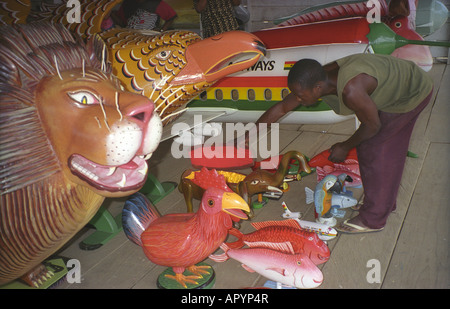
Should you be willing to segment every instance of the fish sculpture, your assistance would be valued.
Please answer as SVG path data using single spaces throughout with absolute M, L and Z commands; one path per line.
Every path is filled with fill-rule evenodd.
M 314 191 L 307 187 L 305 187 L 306 199 L 306 203 L 309 204 L 314 202 L 315 208 L 315 212 L 318 217 L 320 223 L 324 223 L 328 218 L 331 227 L 337 222 L 333 217 L 333 209 L 335 213 L 338 209 L 351 207 L 357 205 L 358 201 L 354 198 L 353 198 L 351 193 L 342 193 L 343 189 L 343 182 L 347 175 L 340 179 L 334 175 L 327 175 L 317 184 Z
M 220 255 L 211 255 L 208 257 L 217 262 L 224 262 L 231 258 L 241 263 L 244 269 L 250 272 L 256 272 L 268 279 L 290 286 L 302 289 L 308 289 L 315 288 L 321 285 L 323 281 L 323 275 L 320 269 L 304 254 L 300 253 L 296 254 L 291 249 L 291 253 L 287 253 L 265 248 L 254 248 L 230 249 L 226 244 L 222 244 L 220 248 L 226 252 Z
M 254 222 L 250 224 L 257 230 L 246 235 L 234 228 L 229 230 L 229 234 L 238 237 L 236 241 L 227 243 L 228 247 L 233 249 L 237 248 L 241 248 L 246 245 L 251 248 L 258 247 L 262 247 L 280 251 L 285 247 L 286 242 L 295 254 L 302 253 L 309 257 L 314 264 L 318 265 L 326 262 L 330 256 L 330 251 L 327 245 L 320 239 L 316 233 L 305 230 L 300 227 L 296 220 L 291 219 L 289 220 L 276 221 Z
M 354 188 L 362 186 L 362 181 L 359 168 L 359 163 L 356 148 L 352 148 L 349 152 L 346 158 L 343 162 L 339 163 L 335 163 L 329 160 L 330 153 L 329 149 L 323 151 L 311 158 L 308 162 L 308 164 L 316 169 L 317 180 L 318 182 L 322 181 L 325 176 L 329 175 L 333 175 L 337 177 L 343 174 L 345 174 L 350 177 L 345 183 L 345 187 Z

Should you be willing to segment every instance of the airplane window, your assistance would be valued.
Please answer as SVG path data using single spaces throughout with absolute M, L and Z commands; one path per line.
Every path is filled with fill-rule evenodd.
M 254 89 L 248 89 L 247 94 L 248 100 L 250 101 L 254 101 L 255 99 L 255 93 Z
M 215 92 L 215 99 L 219 101 L 222 101 L 223 99 L 223 93 L 221 89 L 216 89 Z
M 272 98 L 272 93 L 270 89 L 265 89 L 264 94 L 264 96 L 265 100 L 270 101 Z
M 207 93 L 208 92 L 204 91 L 199 95 L 200 100 L 205 101 L 207 98 Z
M 239 100 L 239 94 L 238 90 L 234 89 L 231 92 L 231 97 L 233 101 L 235 101 Z
M 289 89 L 285 88 L 283 88 L 281 94 L 282 99 L 284 99 L 289 93 L 290 92 Z

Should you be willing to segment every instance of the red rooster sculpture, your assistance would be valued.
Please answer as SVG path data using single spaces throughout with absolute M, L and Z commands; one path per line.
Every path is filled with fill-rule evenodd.
M 237 194 L 226 188 L 209 187 L 205 192 L 202 198 L 200 206 L 196 213 L 180 213 L 161 216 L 155 208 L 144 195 L 137 193 L 133 195 L 126 201 L 122 215 L 124 231 L 129 239 L 142 247 L 149 260 L 158 265 L 172 267 L 176 276 L 164 275 L 179 282 L 186 289 L 186 283 L 197 284 L 194 280 L 202 278 L 202 274 L 210 273 L 204 269 L 210 266 L 198 266 L 194 265 L 205 259 L 217 249 L 226 239 L 228 231 L 232 226 L 234 219 L 247 219 L 247 215 L 243 211 L 249 211 L 248 204 Z M 189 271 L 193 275 L 183 275 L 185 270 Z

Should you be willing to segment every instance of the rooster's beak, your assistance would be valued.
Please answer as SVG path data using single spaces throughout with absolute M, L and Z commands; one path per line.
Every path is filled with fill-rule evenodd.
M 226 192 L 223 194 L 222 201 L 222 210 L 227 213 L 237 218 L 244 220 L 245 220 L 249 217 L 243 212 L 250 212 L 250 209 L 246 201 L 240 196 L 236 193 L 232 192 Z

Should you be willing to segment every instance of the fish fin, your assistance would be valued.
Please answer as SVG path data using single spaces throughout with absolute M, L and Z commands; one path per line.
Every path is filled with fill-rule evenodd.
M 157 210 L 147 198 L 146 196 L 141 193 L 137 192 L 129 197 L 125 202 L 122 212 L 122 221 L 123 229 L 128 239 L 138 245 L 142 245 L 141 238 L 140 240 L 141 235 L 148 227 L 153 221 L 161 216 Z
M 209 257 L 210 259 L 216 262 L 224 262 L 228 260 L 229 258 L 228 254 L 227 253 L 229 249 L 230 249 L 226 243 L 222 243 L 220 246 L 220 247 L 224 252 L 224 253 L 216 255 L 211 254 Z
M 320 182 L 326 174 L 325 173 L 322 167 L 316 167 L 317 181 Z
M 295 252 L 293 248 L 292 243 L 288 241 L 286 242 L 278 242 L 280 243 L 274 242 L 268 242 L 262 241 L 260 242 L 245 242 L 245 244 L 251 248 L 261 248 L 261 247 L 273 250 L 279 252 L 289 254 L 295 254 Z
M 310 204 L 314 202 L 314 191 L 311 189 L 307 187 L 305 187 L 306 201 L 307 204 Z
M 359 164 L 358 160 L 352 159 L 347 159 L 342 162 L 345 164 Z
M 287 275 L 286 274 L 286 273 L 284 268 L 274 267 L 269 267 L 271 268 L 267 268 L 267 270 L 270 270 L 278 273 L 282 275 L 283 276 Z
M 227 253 L 223 253 L 218 255 L 212 255 L 214 254 L 209 255 L 209 258 L 214 261 L 217 262 L 224 262 L 228 260 L 229 259 L 229 255 L 228 257 Z
M 252 222 L 251 225 L 257 230 L 259 230 L 263 228 L 275 226 L 285 226 L 290 227 L 299 228 L 299 225 L 298 225 L 296 220 L 294 219 L 286 219 L 288 220 L 283 220 L 275 221 L 277 220 L 272 220 L 257 222 Z
M 255 271 L 251 268 L 248 266 L 244 264 L 241 264 L 242 267 L 249 272 L 254 273 Z
M 326 174 L 328 174 L 334 171 L 335 169 L 335 167 L 333 166 L 327 165 L 323 167 L 323 172 Z
M 237 239 L 236 241 L 227 243 L 227 246 L 232 249 L 241 248 L 244 246 L 244 243 L 242 239 L 244 234 L 235 228 L 232 228 L 227 232 L 231 235 L 236 237 Z

